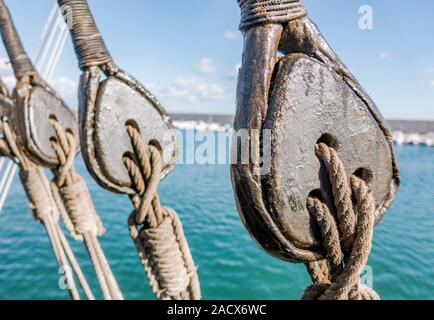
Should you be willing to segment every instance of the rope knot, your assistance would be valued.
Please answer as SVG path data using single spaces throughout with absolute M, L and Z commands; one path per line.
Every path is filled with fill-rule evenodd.
M 55 174 L 55 180 L 51 185 L 51 189 L 61 215 L 66 226 L 72 237 L 77 240 L 83 240 L 83 234 L 90 233 L 95 236 L 99 236 L 106 233 L 101 220 L 97 214 L 95 209 L 86 183 L 82 177 L 75 172 L 74 165 L 75 156 L 77 147 L 73 133 L 63 129 L 58 121 L 54 118 L 49 120 L 55 133 L 55 138 L 51 140 L 51 145 L 57 156 L 59 161 Z
M 307 199 L 307 207 L 318 226 L 323 239 L 323 244 L 326 254 L 326 260 L 308 263 L 307 267 L 314 284 L 308 287 L 303 295 L 303 299 L 310 300 L 379 300 L 378 296 L 372 289 L 360 284 L 360 273 L 367 262 L 370 251 L 375 221 L 375 202 L 370 188 L 364 180 L 355 175 L 348 177 L 343 164 L 336 150 L 323 143 L 319 143 L 315 149 L 316 155 L 324 164 L 328 172 L 331 185 L 336 212 L 334 216 L 328 206 L 319 198 L 312 196 Z
M 141 261 L 143 265 L 153 292 L 158 299 L 175 300 L 200 299 L 200 287 L 195 265 L 178 215 L 172 210 L 161 206 L 157 192 L 158 185 L 160 181 L 162 168 L 162 158 L 161 151 L 153 145 L 146 146 L 138 129 L 132 125 L 127 125 L 126 130 L 131 139 L 134 155 L 125 156 L 123 160 L 128 171 L 136 191 L 136 195 L 132 199 L 135 209 L 130 216 L 128 222 L 131 236 L 136 246 Z
M 306 288 L 302 298 L 304 300 L 324 300 L 335 299 L 339 298 L 341 300 L 381 300 L 377 293 L 367 286 L 360 284 L 355 287 L 349 294 L 345 295 L 339 297 L 331 295 L 331 291 L 333 288 L 332 284 L 318 283 L 320 284 L 313 284 Z
M 73 182 L 66 184 L 60 188 L 56 188 L 53 184 L 53 193 L 57 199 L 59 195 L 63 200 L 67 214 L 63 214 L 64 210 L 60 210 L 62 217 L 69 232 L 70 232 L 74 239 L 79 240 L 83 240 L 83 234 L 90 233 L 96 236 L 104 235 L 105 231 L 101 220 L 97 214 L 93 205 L 86 183 L 82 177 L 76 176 Z
M 151 278 L 151 282 L 156 281 L 155 285 L 158 286 L 159 299 L 182 299 L 185 292 L 188 292 L 192 277 L 195 277 L 196 273 L 184 234 L 183 234 L 181 222 L 175 212 L 167 208 L 164 208 L 165 216 L 163 222 L 156 228 L 143 228 L 140 232 L 140 238 L 146 251 L 147 259 L 152 262 L 150 266 L 152 273 Z

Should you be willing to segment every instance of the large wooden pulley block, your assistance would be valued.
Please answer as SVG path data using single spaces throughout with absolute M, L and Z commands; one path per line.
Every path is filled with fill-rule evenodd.
M 238 207 L 242 220 L 253 237 L 265 251 L 276 257 L 290 261 L 307 262 L 324 258 L 322 240 L 314 220 L 307 210 L 306 202 L 310 195 L 319 195 L 333 209 L 332 192 L 327 171 L 315 153 L 315 145 L 321 141 L 336 149 L 344 165 L 348 176 L 356 174 L 364 178 L 372 189 L 376 205 L 376 221 L 379 221 L 390 204 L 397 185 L 395 178 L 396 171 L 391 143 L 384 131 L 384 124 L 380 114 L 368 107 L 365 97 L 360 96 L 360 91 L 355 90 L 328 66 L 313 58 L 298 53 L 285 56 L 276 64 L 267 107 L 262 124 L 263 136 L 260 146 L 263 161 L 262 165 L 266 170 L 256 176 L 248 167 L 237 164 L 232 166 L 232 177 Z
M 62 128 L 67 131 L 73 133 L 76 140 L 76 145 L 79 146 L 79 142 L 78 125 L 76 115 L 67 107 L 63 101 L 50 90 L 39 85 L 24 88 L 17 91 L 17 105 L 14 117 L 17 125 L 19 137 L 23 143 L 27 155 L 34 161 L 46 167 L 54 167 L 58 165 L 59 161 L 57 156 L 51 145 L 50 140 L 56 137 L 56 133 L 50 123 L 50 119 L 56 119 Z
M 127 133 L 126 125 L 131 124 L 138 129 L 144 141 L 145 145 L 152 144 L 161 150 L 163 159 L 163 167 L 162 176 L 167 175 L 173 168 L 177 162 L 178 149 L 176 133 L 168 116 L 157 100 L 149 92 L 130 76 L 122 72 L 120 72 L 99 82 L 99 75 L 84 74 L 82 87 L 86 90 L 82 92 L 81 115 L 82 133 L 85 140 L 82 148 L 86 163 L 99 184 L 115 192 L 135 194 L 134 187 L 129 174 L 123 161 L 123 156 L 128 153 L 134 154 L 131 138 Z

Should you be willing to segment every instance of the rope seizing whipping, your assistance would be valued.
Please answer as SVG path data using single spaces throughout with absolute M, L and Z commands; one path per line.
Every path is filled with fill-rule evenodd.
M 180 221 L 176 213 L 172 210 L 161 206 L 157 193 L 157 189 L 161 175 L 161 152 L 156 146 L 150 145 L 145 150 L 145 145 L 139 131 L 132 125 L 126 125 L 127 131 L 131 139 L 135 154 L 123 157 L 124 163 L 129 172 L 137 193 L 131 198 L 135 208 L 128 220 L 130 234 L 133 240 L 153 291 L 159 300 L 200 300 L 200 287 L 195 265 Z
M 241 22 L 239 27 L 241 31 L 259 24 L 273 23 L 282 24 L 286 22 L 302 18 L 308 14 L 305 8 L 301 3 L 300 0 L 237 0 L 241 10 Z

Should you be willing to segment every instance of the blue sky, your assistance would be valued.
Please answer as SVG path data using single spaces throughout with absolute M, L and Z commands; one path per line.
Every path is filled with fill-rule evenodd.
M 169 112 L 234 113 L 236 67 L 241 61 L 242 37 L 238 31 L 239 11 L 236 0 L 153 0 L 88 0 L 98 25 L 115 60 L 119 66 L 133 75 L 154 92 Z M 401 0 L 304 0 L 310 16 L 317 24 L 334 49 L 363 85 L 387 118 L 434 119 L 434 4 L 433 0 L 414 0 L 410 2 Z M 54 1 L 50 0 L 6 0 L 28 52 L 35 46 Z M 71 106 L 77 106 L 76 91 L 79 73 L 72 46 L 69 39 L 53 78 L 52 83 Z M 363 5 L 370 5 L 373 9 L 373 30 L 363 30 L 359 28 L 359 8 Z M 0 73 L 7 83 L 12 82 L 5 51 L 0 48 Z

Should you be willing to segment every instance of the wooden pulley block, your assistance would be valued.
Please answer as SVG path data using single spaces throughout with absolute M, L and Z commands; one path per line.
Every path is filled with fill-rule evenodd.
M 243 61 L 239 76 L 237 96 L 237 112 L 234 126 L 235 130 L 248 132 L 248 139 L 234 139 L 234 147 L 237 157 L 236 163 L 231 166 L 232 180 L 239 213 L 248 231 L 264 250 L 276 257 L 295 262 L 309 262 L 324 258 L 322 242 L 318 229 L 306 206 L 307 199 L 311 194 L 321 195 L 321 199 L 333 208 L 333 200 L 328 173 L 315 153 L 315 147 L 320 141 L 336 149 L 345 167 L 348 176 L 355 174 L 365 179 L 373 191 L 376 205 L 376 222 L 380 220 L 391 203 L 399 185 L 399 175 L 393 151 L 391 135 L 380 113 L 368 96 L 323 39 L 316 26 L 307 18 L 292 21 L 286 26 L 275 24 L 255 26 L 245 31 Z M 247 158 L 244 152 L 242 140 L 248 140 L 252 145 Z M 278 51 L 284 54 L 282 58 L 277 55 Z
M 78 141 L 78 127 L 75 115 L 55 93 L 52 89 L 39 75 L 25 51 L 18 34 L 9 11 L 3 0 L 0 0 L 0 32 L 15 74 L 17 82 L 13 95 L 14 105 L 12 118 L 17 136 L 27 156 L 34 162 L 46 167 L 53 168 L 59 164 L 58 158 L 50 143 L 50 139 L 56 137 L 55 131 L 50 123 L 50 119 L 56 119 L 64 130 L 70 131 Z
M 47 84 L 37 77 L 29 83 L 18 83 L 14 93 L 15 97 L 16 105 L 13 118 L 17 129 L 17 134 L 22 144 L 27 155 L 35 162 L 45 167 L 55 168 L 59 163 L 58 157 L 51 145 L 50 140 L 57 136 L 50 122 L 51 118 L 57 120 L 61 127 L 65 130 L 70 132 L 74 135 L 78 152 L 79 141 L 78 124 L 76 116 Z
M 79 89 L 79 95 L 80 99 L 79 108 L 82 153 L 88 169 L 98 183 L 103 187 L 114 192 L 122 193 L 135 194 L 134 184 L 123 161 L 124 155 L 134 155 L 134 146 L 126 128 L 128 124 L 134 126 L 140 133 L 145 145 L 145 150 L 150 144 L 157 147 L 162 153 L 162 177 L 168 174 L 175 166 L 178 154 L 177 136 L 169 116 L 154 96 L 130 75 L 118 68 L 112 58 L 97 27 L 86 0 L 58 0 L 59 8 L 68 8 L 68 14 L 73 17 L 70 30 L 74 46 L 82 73 Z M 101 73 L 105 73 L 105 79 L 101 78 Z
M 176 133 L 169 117 L 161 105 L 152 94 L 137 81 L 123 71 L 119 71 L 100 82 L 100 73 L 84 72 L 80 87 L 81 102 L 80 107 L 81 113 L 81 129 L 83 138 L 82 151 L 88 167 L 99 184 L 115 192 L 124 193 L 134 193 L 132 180 L 123 162 L 123 156 L 127 153 L 134 154 L 133 146 L 125 128 L 127 124 L 131 124 L 138 129 L 146 145 L 152 144 L 161 150 L 163 164 L 162 177 L 168 174 L 175 166 L 178 155 L 178 146 Z

